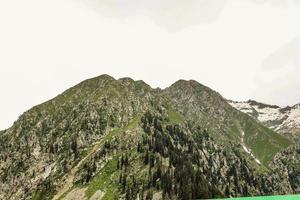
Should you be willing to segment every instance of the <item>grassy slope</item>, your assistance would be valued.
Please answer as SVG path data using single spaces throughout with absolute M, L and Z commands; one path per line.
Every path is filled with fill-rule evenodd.
M 255 156 L 256 156 L 266 167 L 271 160 L 272 160 L 276 153 L 286 148 L 290 145 L 292 144 L 288 139 L 280 135 L 268 128 L 258 123 L 254 123 L 252 119 L 247 119 L 244 127 L 245 133 L 245 141 L 246 145 L 250 148 Z
M 118 189 L 118 185 L 116 181 L 118 179 L 119 175 L 118 171 L 117 170 L 117 164 L 118 158 L 116 155 L 112 160 L 107 163 L 104 167 L 93 179 L 87 186 L 87 189 L 85 194 L 88 199 L 92 197 L 98 190 L 105 192 L 105 197 L 104 195 L 103 200 L 110 199 L 114 199 L 118 197 L 119 196 Z
M 171 109 L 168 110 L 168 115 L 170 123 L 173 124 L 179 124 L 183 122 L 184 121 L 184 117 L 180 114 Z
M 235 119 L 235 123 L 233 123 L 228 127 L 230 127 L 228 137 L 232 141 L 239 143 L 241 142 L 242 130 L 245 134 L 244 138 L 244 142 L 248 149 L 250 149 L 254 155 L 256 157 L 260 160 L 263 165 L 267 167 L 269 162 L 273 159 L 276 154 L 290 146 L 292 143 L 290 140 L 283 136 L 266 127 L 259 122 L 253 119 L 247 115 L 238 111 L 237 113 L 234 113 Z M 229 144 L 224 144 L 227 145 Z

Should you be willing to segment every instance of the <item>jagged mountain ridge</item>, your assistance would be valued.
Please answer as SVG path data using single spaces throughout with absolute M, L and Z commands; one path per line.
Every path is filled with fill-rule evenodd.
M 274 155 L 291 144 L 288 140 L 265 127 L 253 119 L 231 107 L 218 93 L 194 81 L 180 80 L 165 90 L 153 89 L 143 82 L 125 78 L 117 80 L 107 75 L 103 75 L 78 84 L 57 97 L 24 113 L 14 125 L 0 136 L 0 166 L 1 184 L 0 199 L 51 199 L 68 198 L 73 195 L 83 195 L 82 199 L 103 195 L 103 199 L 111 199 L 117 196 L 126 199 L 135 197 L 142 192 L 150 196 L 162 198 L 166 195 L 173 198 L 188 199 L 196 197 L 211 198 L 219 196 L 244 196 L 264 194 L 277 194 L 294 193 L 298 184 L 290 185 L 289 174 L 281 174 L 280 167 L 276 172 L 268 170 L 268 165 L 272 160 Z M 268 148 L 264 148 L 260 143 L 269 144 Z M 263 164 L 258 164 L 254 158 L 260 159 Z M 252 152 L 253 156 L 245 151 L 245 147 Z M 194 183 L 194 185 L 185 184 L 185 180 Z M 201 183 L 203 189 L 194 188 Z M 131 174 L 135 179 L 130 178 L 125 174 Z M 109 181 L 105 184 L 100 181 L 104 179 Z M 258 148 L 265 149 L 258 153 Z M 151 172 L 144 172 L 148 167 Z M 183 185 L 189 188 L 180 189 Z M 175 182 L 170 186 L 167 182 Z M 183 191 L 190 191 L 189 195 Z M 153 181 L 149 182 L 149 176 Z M 125 188 L 119 187 L 125 184 Z M 254 136 L 258 133 L 259 137 Z
M 249 115 L 263 123 L 263 124 L 277 132 L 282 134 L 292 139 L 293 141 L 298 142 L 300 137 L 300 104 L 297 104 L 291 107 L 289 106 L 285 107 L 281 107 L 274 105 L 269 105 L 257 102 L 258 101 L 248 100 L 250 101 L 242 102 L 232 101 L 228 101 L 232 106 L 241 111 Z

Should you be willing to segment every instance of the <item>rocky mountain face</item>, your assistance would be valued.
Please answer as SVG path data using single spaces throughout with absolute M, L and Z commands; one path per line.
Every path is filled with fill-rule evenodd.
M 165 90 L 153 89 L 142 81 L 137 81 L 127 78 L 117 80 L 107 75 L 102 76 L 84 81 L 51 100 L 35 107 L 23 114 L 12 127 L 0 133 L 0 199 L 148 199 L 197 199 L 278 194 L 290 194 L 299 192 L 300 182 L 299 157 L 300 151 L 290 140 L 266 127 L 255 119 L 234 108 L 218 93 L 194 81 L 180 80 Z
M 245 102 L 241 102 L 229 101 L 230 105 L 243 112 L 251 116 L 261 122 L 268 127 L 281 134 L 285 136 L 290 138 L 292 141 L 299 142 L 300 136 L 300 104 L 295 105 L 291 107 L 285 107 L 283 108 L 278 106 L 272 105 L 268 105 L 251 100 Z

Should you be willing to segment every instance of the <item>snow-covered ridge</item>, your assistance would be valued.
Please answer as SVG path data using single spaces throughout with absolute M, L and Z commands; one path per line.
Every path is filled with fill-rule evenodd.
M 300 129 L 300 104 L 298 104 L 292 107 L 287 107 L 283 108 L 278 106 L 270 105 L 265 104 L 250 100 L 245 102 L 228 101 L 229 104 L 239 110 L 253 117 L 261 122 L 270 128 L 278 132 L 283 133 L 288 133 L 294 131 L 292 130 Z

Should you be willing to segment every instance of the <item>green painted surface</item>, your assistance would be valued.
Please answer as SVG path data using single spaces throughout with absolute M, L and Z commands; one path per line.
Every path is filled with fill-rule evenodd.
M 300 200 L 300 195 L 288 195 L 286 196 L 268 196 L 258 197 L 254 197 L 238 198 L 230 198 L 233 200 Z

